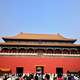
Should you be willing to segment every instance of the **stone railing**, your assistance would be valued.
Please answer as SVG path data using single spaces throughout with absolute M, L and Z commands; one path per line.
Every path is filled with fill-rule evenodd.
M 0 56 L 37 56 L 37 53 L 0 53 Z
M 49 53 L 0 53 L 0 56 L 42 56 L 55 57 L 80 57 L 80 54 L 61 54 L 57 53 L 55 54 L 51 53 L 53 54 Z

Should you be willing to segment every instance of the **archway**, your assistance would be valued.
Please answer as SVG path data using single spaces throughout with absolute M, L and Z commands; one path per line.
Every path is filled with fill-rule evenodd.
M 35 53 L 45 53 L 45 50 L 43 49 L 37 49 L 36 48 Z
M 73 49 L 70 50 L 71 54 L 77 54 L 77 50 Z
M 27 51 L 23 48 L 21 48 L 20 50 L 19 48 L 19 53 L 25 53 Z
M 9 49 L 8 48 L 4 48 L 0 51 L 3 52 L 4 54 L 4 52 L 8 53 Z
M 34 49 L 30 48 L 27 50 L 27 53 L 34 53 Z
M 53 50 L 52 49 L 48 49 L 47 48 L 46 53 L 53 53 Z
M 17 53 L 17 49 L 15 48 L 13 48 L 9 51 L 12 53 Z
M 67 49 L 65 49 L 61 52 L 64 54 L 70 54 L 70 51 Z
M 55 49 L 55 51 L 54 52 L 58 54 L 61 54 L 63 52 L 59 49 Z

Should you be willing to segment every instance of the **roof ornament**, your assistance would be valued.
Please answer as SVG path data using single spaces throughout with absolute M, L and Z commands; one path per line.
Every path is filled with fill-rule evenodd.
M 60 35 L 60 33 L 57 33 L 57 35 Z
M 20 32 L 20 34 L 23 34 L 23 32 Z

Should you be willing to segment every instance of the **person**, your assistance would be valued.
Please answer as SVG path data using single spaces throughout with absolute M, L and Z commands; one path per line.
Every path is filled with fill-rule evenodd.
M 74 78 L 75 80 L 79 80 L 80 79 L 76 76 L 74 76 Z
M 64 80 L 68 80 L 67 74 L 64 74 L 63 77 Z
M 2 80 L 4 79 L 0 77 L 0 80 Z
M 6 80 L 12 80 L 10 77 Z
M 50 80 L 50 75 L 48 74 L 45 75 L 45 80 Z
M 19 80 L 19 78 L 14 79 L 17 80 Z
M 29 77 L 25 74 L 24 78 L 23 76 L 24 80 L 29 80 Z
M 71 80 L 71 76 L 69 74 L 68 79 L 69 80 Z
M 63 80 L 63 78 L 64 77 L 60 76 L 56 79 L 59 80 Z
M 38 80 L 38 76 L 36 74 L 34 80 Z
M 57 74 L 54 74 L 53 80 L 57 80 Z
M 7 80 L 8 78 L 8 76 L 6 74 L 3 80 Z
M 24 78 L 23 77 L 19 77 L 19 80 L 24 80 Z
M 74 74 L 71 74 L 71 80 L 76 80 L 74 78 Z
M 33 73 L 29 75 L 29 80 L 34 80 L 34 74 Z

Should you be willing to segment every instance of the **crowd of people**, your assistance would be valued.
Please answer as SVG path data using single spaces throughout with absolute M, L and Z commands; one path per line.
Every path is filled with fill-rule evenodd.
M 4 75 L 0 76 L 0 80 L 80 80 L 80 75 L 76 74 L 66 74 L 60 75 L 48 73 L 44 74 L 39 74 L 35 73 L 37 74 L 31 73 L 32 74 L 26 73 L 28 74 L 2 74 Z

